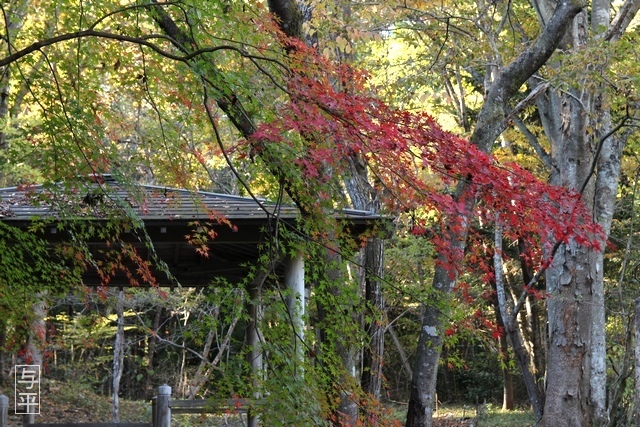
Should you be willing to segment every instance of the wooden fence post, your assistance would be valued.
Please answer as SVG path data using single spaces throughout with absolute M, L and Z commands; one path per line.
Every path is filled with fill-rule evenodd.
M 8 396 L 2 395 L 0 395 L 0 427 L 7 427 L 8 425 L 8 414 L 9 400 Z
M 151 422 L 151 427 L 158 427 L 157 420 L 157 396 L 154 396 L 151 400 L 152 409 L 151 414 L 152 419 Z
M 171 400 L 171 387 L 165 384 L 166 385 L 159 386 L 156 399 L 156 408 L 155 422 L 158 423 L 153 426 L 155 427 L 170 427 L 171 419 L 170 398 Z

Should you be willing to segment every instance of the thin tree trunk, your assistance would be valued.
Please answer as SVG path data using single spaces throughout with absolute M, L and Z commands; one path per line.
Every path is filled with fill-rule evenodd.
M 263 315 L 261 288 L 266 277 L 266 273 L 260 273 L 260 280 L 255 280 L 248 286 L 248 297 L 246 305 L 246 309 L 249 319 L 245 332 L 245 344 L 249 350 L 247 353 L 247 360 L 251 368 L 251 383 L 253 391 L 253 398 L 257 400 L 263 397 L 261 388 L 264 380 L 264 373 L 262 343 L 263 338 L 261 334 Z M 249 412 L 248 417 L 248 427 L 257 427 L 259 424 L 259 417 Z
M 203 352 L 201 355 L 201 360 L 198 369 L 189 383 L 189 391 L 188 398 L 193 399 L 209 378 L 212 373 L 214 367 L 219 364 L 224 354 L 228 351 L 231 341 L 232 336 L 236 326 L 242 315 L 242 305 L 238 305 L 232 321 L 230 323 L 227 332 L 218 347 L 216 357 L 210 362 L 209 357 L 213 340 L 217 334 L 215 330 L 209 331 Z M 241 294 L 241 300 L 244 300 L 244 294 Z
M 202 386 L 206 381 L 210 373 L 207 366 L 209 363 L 208 357 L 210 352 L 211 346 L 216 335 L 216 330 L 210 330 L 206 338 L 201 360 L 197 370 L 189 384 L 189 390 L 188 399 L 194 399 Z
M 155 356 L 157 345 L 157 334 L 159 333 L 160 321 L 161 321 L 163 308 L 158 304 L 156 307 L 156 312 L 154 318 L 153 328 L 153 332 L 149 338 L 148 343 L 148 347 L 147 351 L 148 355 L 147 362 L 147 367 L 145 383 L 145 393 L 149 394 L 155 392 L 152 388 L 151 382 L 153 377 L 154 369 Z M 147 396 L 150 398 L 152 396 Z
M 0 384 L 3 384 L 7 378 L 5 378 L 6 360 L 6 354 L 5 350 L 7 331 L 7 323 L 3 320 L 0 319 Z
M 508 358 L 504 361 L 505 365 L 502 369 L 503 383 L 503 400 L 502 411 L 511 411 L 515 409 L 514 388 L 514 377 L 510 370 L 506 364 L 509 360 Z M 504 335 L 500 337 L 500 343 L 501 351 L 504 355 L 508 354 L 508 348 L 507 337 Z
M 515 409 L 513 379 L 513 375 L 509 368 L 510 359 L 508 341 L 506 330 L 497 298 L 492 298 L 496 319 L 497 326 L 506 332 L 502 333 L 499 338 L 500 350 L 500 355 L 502 367 L 503 387 L 503 399 L 502 410 L 511 410 Z
M 544 395 L 543 383 L 545 371 L 546 349 L 545 350 L 546 341 L 545 337 L 546 333 L 546 320 L 544 317 L 546 312 L 542 309 L 537 301 L 532 296 L 528 295 L 525 301 L 525 312 L 518 313 L 519 319 L 526 319 L 526 328 L 523 328 L 523 337 L 525 340 L 525 345 L 530 356 L 531 371 L 536 380 L 540 393 Z M 520 239 L 518 243 L 521 269 L 523 281 L 526 284 L 531 283 L 534 276 L 533 270 L 526 259 L 525 254 L 527 249 L 524 240 Z M 544 288 L 538 288 L 538 291 L 544 291 Z
M 363 358 L 363 369 L 361 383 L 364 391 L 370 394 L 376 399 L 380 399 L 382 380 L 382 365 L 384 352 L 385 312 L 385 303 L 382 288 L 384 241 L 378 238 L 368 240 L 365 250 L 365 302 L 368 308 L 368 319 L 365 323 L 365 328 L 370 339 L 369 345 L 364 347 Z
M 634 334 L 635 342 L 634 362 L 635 374 L 635 411 L 636 427 L 640 427 L 640 298 L 635 298 L 634 313 L 635 318 L 634 322 L 635 328 L 635 336 Z
M 505 326 L 505 330 L 514 350 L 515 356 L 523 375 L 527 391 L 534 415 L 538 421 L 542 416 L 544 400 L 539 390 L 535 379 L 530 370 L 529 356 L 522 342 L 520 331 L 515 318 L 508 308 L 503 274 L 502 269 L 502 227 L 497 218 L 495 228 L 494 251 L 494 273 L 498 303 L 501 317 Z
M 121 288 L 117 295 L 116 306 L 117 324 L 116 333 L 114 341 L 113 370 L 113 379 L 112 383 L 113 395 L 113 423 L 119 423 L 120 421 L 119 414 L 120 416 L 119 395 L 120 383 L 123 371 L 124 353 L 124 292 Z
M 0 74 L 0 150 L 6 149 L 8 145 L 8 137 L 7 132 L 9 129 L 10 111 L 9 102 L 11 79 L 11 68 L 8 66 L 4 68 Z M 27 12 L 30 4 L 30 0 L 22 0 L 22 2 L 14 5 L 8 10 L 4 11 L 4 17 L 6 26 L 5 31 L 5 35 L 2 40 L 3 44 L 8 42 L 13 43 L 13 39 L 22 27 Z M 5 50 L 10 52 L 13 48 L 13 46 Z
M 607 408 L 607 418 L 609 421 L 608 425 L 613 426 L 617 426 L 628 425 L 631 418 L 627 418 L 630 409 L 636 410 L 634 405 L 624 404 L 623 399 L 628 389 L 628 379 L 633 375 L 634 371 L 633 367 L 634 363 L 634 346 L 635 342 L 634 337 L 635 329 L 634 325 L 635 317 L 633 314 L 627 323 L 626 328 L 625 346 L 622 367 L 617 370 L 617 376 L 609 388 L 609 402 Z
M 392 325 L 391 324 L 386 327 L 386 332 L 388 332 L 391 337 L 393 341 L 397 351 L 400 357 L 403 369 L 408 379 L 411 380 L 413 374 L 410 363 L 408 361 L 408 357 Z

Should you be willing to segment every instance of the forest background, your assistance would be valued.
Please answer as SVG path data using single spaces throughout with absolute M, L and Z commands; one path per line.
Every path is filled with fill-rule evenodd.
M 17 358 L 41 357 L 51 378 L 86 381 L 102 393 L 114 395 L 114 419 L 119 396 L 148 398 L 154 385 L 167 382 L 182 396 L 263 396 L 268 401 L 260 415 L 264 425 L 380 425 L 397 422 L 384 417 L 384 403 L 407 402 L 406 426 L 430 426 L 435 401 L 493 402 L 512 409 L 517 401 L 530 405 L 541 426 L 627 425 L 640 421 L 634 363 L 634 303 L 637 289 L 636 198 L 637 179 L 638 33 L 634 20 L 640 1 L 604 1 L 324 2 L 267 1 L 84 2 L 3 1 L 3 54 L 0 60 L 0 177 L 4 186 L 47 183 L 73 239 L 53 249 L 39 237 L 37 226 L 21 231 L 0 222 L 0 341 L 3 382 Z M 90 190 L 86 178 L 108 173 L 133 190 L 135 182 L 260 197 L 295 205 L 301 213 L 295 239 L 284 231 L 272 238 L 294 241 L 308 263 L 309 309 L 301 337 L 278 279 L 268 267 L 288 253 L 270 253 L 253 268 L 266 273 L 260 298 L 248 296 L 252 276 L 241 283 L 212 282 L 205 290 L 84 289 L 79 276 L 93 268 L 107 277 L 121 265 L 102 266 L 86 248 L 91 238 L 106 238 L 119 249 L 124 230 L 141 226 L 132 212 L 108 212 L 109 231 L 87 228 L 64 202 Z M 330 212 L 349 207 L 386 215 L 394 229 L 358 242 L 347 240 Z M 260 344 L 248 349 L 243 332 L 249 322 L 244 306 L 261 308 Z M 255 350 L 269 361 L 260 372 L 250 370 L 245 355 Z M 136 259 L 140 272 L 159 261 Z

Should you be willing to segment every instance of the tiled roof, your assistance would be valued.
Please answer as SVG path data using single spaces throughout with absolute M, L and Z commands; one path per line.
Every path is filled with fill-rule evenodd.
M 206 192 L 196 192 L 183 189 L 150 185 L 137 185 L 128 189 L 107 175 L 100 178 L 100 182 L 59 191 L 53 188 L 40 185 L 0 188 L 0 219 L 4 221 L 22 221 L 46 217 L 62 218 L 67 217 L 89 217 L 98 218 L 107 216 L 109 211 L 120 210 L 136 213 L 141 220 L 205 220 L 219 218 L 249 220 L 247 219 L 265 220 L 269 218 L 294 219 L 300 214 L 295 206 L 275 203 L 259 199 Z M 373 219 L 378 217 L 368 212 L 353 210 L 344 210 L 337 214 L 346 219 Z

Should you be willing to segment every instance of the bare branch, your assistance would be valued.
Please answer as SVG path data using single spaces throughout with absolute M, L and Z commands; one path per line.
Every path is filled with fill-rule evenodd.
M 617 125 L 599 139 L 590 169 L 588 174 L 580 188 L 579 193 L 583 193 L 595 171 L 599 156 L 602 149 L 604 143 L 608 138 L 612 136 L 622 128 L 630 118 L 627 110 L 627 113 Z
M 551 172 L 555 170 L 557 171 L 557 167 L 551 157 L 547 152 L 540 144 L 537 137 L 532 133 L 522 121 L 519 117 L 515 116 L 512 120 L 518 129 L 525 137 L 538 156 L 545 166 L 548 171 Z
M 154 34 L 138 37 L 133 37 L 125 35 L 101 31 L 91 30 L 83 30 L 77 32 L 62 34 L 48 39 L 35 42 L 25 48 L 15 52 L 12 54 L 0 59 L 0 67 L 13 63 L 24 57 L 45 47 L 72 40 L 92 37 L 126 42 L 147 47 L 166 58 L 181 62 L 188 62 L 195 58 L 204 54 L 224 50 L 229 50 L 234 51 L 246 58 L 265 60 L 276 62 L 275 60 L 250 54 L 239 47 L 228 45 L 223 45 L 198 49 L 182 55 L 177 55 L 163 49 L 157 45 L 150 42 L 150 40 L 163 39 L 168 41 L 185 52 L 187 52 L 176 39 L 160 34 Z
M 583 2 L 578 0 L 567 0 L 559 3 L 553 15 L 534 44 L 523 52 L 500 72 L 488 91 L 484 105 L 478 116 L 477 123 L 470 141 L 485 152 L 489 150 L 493 143 L 504 130 L 506 125 L 504 121 L 504 110 L 507 102 L 517 93 L 520 88 L 541 66 L 545 64 L 560 43 L 569 23 L 584 7 Z
M 640 8 L 640 0 L 626 0 L 622 7 L 620 8 L 618 13 L 604 35 L 604 39 L 608 41 L 614 41 L 620 38 L 625 32 Z

